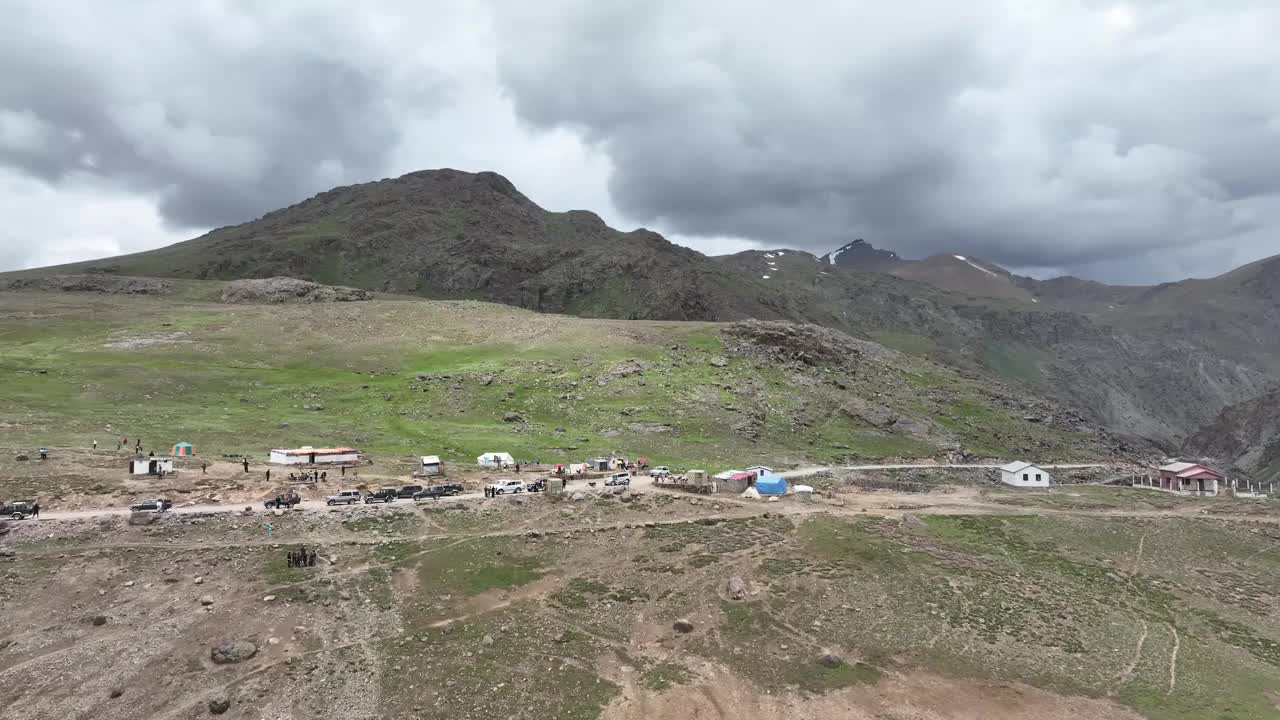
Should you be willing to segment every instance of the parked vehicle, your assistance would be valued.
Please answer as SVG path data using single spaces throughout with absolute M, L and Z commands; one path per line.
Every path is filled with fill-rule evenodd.
M 290 508 L 302 502 L 301 497 L 295 492 L 289 492 L 289 493 L 277 496 L 264 502 L 265 509 L 282 508 Z
M 143 501 L 139 503 L 131 505 L 130 512 L 140 512 L 161 513 L 170 509 L 173 505 L 171 501 L 166 499 L 157 498 Z
M 424 489 L 424 486 L 420 485 L 407 485 L 400 488 L 397 493 L 397 498 L 410 499 L 418 492 Z
M 655 478 L 659 478 L 668 477 L 672 474 L 670 469 L 666 466 L 659 466 L 652 469 L 649 474 Z
M 605 482 L 605 486 L 629 486 L 631 475 L 627 472 L 622 472 L 611 475 Z
M 437 499 L 441 497 L 452 496 L 460 494 L 463 490 L 461 484 L 451 483 L 449 484 L 440 484 L 428 486 L 417 492 L 412 496 L 415 501 L 425 499 Z
M 487 486 L 494 495 L 513 494 L 523 493 L 525 489 L 525 482 L 518 480 L 503 480 L 492 483 Z
M 525 490 L 531 493 L 541 492 L 545 491 L 547 484 L 547 479 L 540 479 L 527 484 Z
M 33 511 L 34 501 L 14 501 L 0 505 L 0 518 L 6 517 L 15 520 L 21 520 L 32 516 Z
M 363 497 L 366 504 L 377 502 L 389 503 L 398 500 L 398 490 L 395 488 L 381 488 Z
M 347 505 L 359 503 L 361 500 L 361 493 L 357 490 L 340 490 L 337 494 L 326 497 L 326 504 L 330 506 L 345 504 Z

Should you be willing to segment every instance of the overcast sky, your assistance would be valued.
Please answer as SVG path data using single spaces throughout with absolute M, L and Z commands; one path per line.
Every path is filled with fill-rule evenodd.
M 623 230 L 645 225 L 706 253 L 791 246 L 820 254 L 858 237 L 913 258 L 940 252 L 973 255 L 1036 274 L 1067 272 L 1112 282 L 1144 283 L 1214 274 L 1280 250 L 1280 4 L 1272 0 L 893 0 L 700 0 L 653 2 L 634 0 L 376 0 L 357 4 L 324 0 L 114 0 L 0 0 L 0 271 L 106 256 L 185 240 L 215 226 L 242 222 L 334 186 L 438 167 L 498 171 L 549 210 L 591 209 Z

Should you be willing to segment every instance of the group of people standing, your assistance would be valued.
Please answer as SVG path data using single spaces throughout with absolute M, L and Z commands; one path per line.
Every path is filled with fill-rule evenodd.
M 314 549 L 308 550 L 301 545 L 297 551 L 289 551 L 287 555 L 288 567 L 292 568 L 301 567 L 315 567 L 318 555 Z

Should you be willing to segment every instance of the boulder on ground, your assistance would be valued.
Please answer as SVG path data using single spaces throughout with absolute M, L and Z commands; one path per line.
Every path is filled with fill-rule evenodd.
M 746 598 L 747 594 L 747 589 L 745 581 L 740 576 L 732 576 L 727 583 L 727 591 L 730 598 L 734 600 L 742 600 Z
M 255 643 L 247 640 L 237 640 L 235 641 L 224 641 L 211 648 L 211 659 L 218 664 L 232 664 L 247 661 L 256 655 L 258 649 Z
M 675 621 L 672 626 L 675 631 L 679 633 L 686 634 L 691 632 L 695 629 L 693 625 L 689 620 L 681 618 Z
M 844 661 L 839 657 L 829 653 L 824 653 L 817 660 L 820 665 L 827 668 L 834 669 L 839 667 L 844 664 Z
M 209 712 L 214 715 L 221 715 L 227 712 L 231 705 L 230 700 L 224 697 L 219 697 L 209 701 L 207 705 Z
M 105 615 L 95 615 L 91 620 L 92 625 L 96 627 L 102 626 L 107 623 L 108 619 Z
M 364 301 L 371 300 L 373 296 L 369 291 L 363 289 L 339 286 L 329 286 L 289 277 L 275 277 L 263 279 L 249 279 L 230 282 L 223 291 L 222 298 L 223 303 L 266 303 L 270 304 L 293 303 L 322 303 Z

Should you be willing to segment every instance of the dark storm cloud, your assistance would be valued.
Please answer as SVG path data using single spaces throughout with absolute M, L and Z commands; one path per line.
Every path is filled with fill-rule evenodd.
M 421 70 L 409 71 L 372 33 L 321 4 L 203 3 L 199 5 L 46 3 L 1 2 L 10 32 L 0 51 L 0 163 L 55 183 L 84 173 L 158 196 L 163 217 L 174 225 L 202 227 L 246 220 L 342 182 L 379 176 L 400 137 L 403 118 L 438 101 L 439 81 Z
M 799 0 L 781 7 L 761 0 L 653 5 L 565 0 L 532 8 L 508 4 L 499 19 L 502 74 L 522 117 L 539 127 L 575 127 L 596 142 L 614 162 L 610 190 L 622 213 L 684 235 L 739 236 L 770 246 L 800 246 L 819 254 L 858 236 L 912 256 L 962 251 L 1010 265 L 1160 277 L 1189 266 L 1205 273 L 1203 247 L 1217 247 L 1208 271 L 1222 270 L 1236 258 L 1267 250 L 1257 230 L 1280 221 L 1271 209 L 1280 174 L 1272 160 L 1280 150 L 1280 51 L 1272 41 L 1280 27 L 1280 10 L 1261 2 L 1077 2 L 1037 8 L 1034 3 L 974 2 L 833 3 Z

